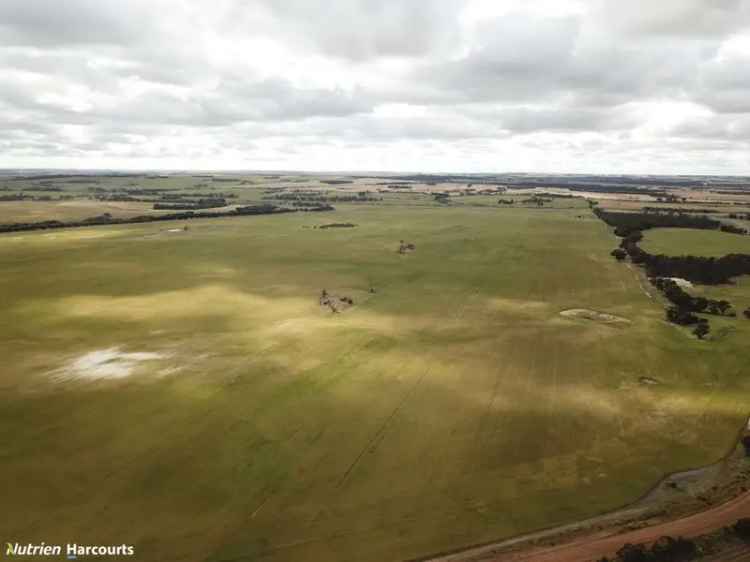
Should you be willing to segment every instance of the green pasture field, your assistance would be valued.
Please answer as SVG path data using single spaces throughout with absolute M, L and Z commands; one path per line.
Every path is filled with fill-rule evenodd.
M 338 205 L 335 212 L 199 220 L 181 232 L 182 223 L 160 223 L 0 235 L 0 481 L 5 482 L 0 534 L 7 541 L 94 544 L 135 544 L 137 560 L 307 562 L 401 560 L 510 536 L 600 513 L 635 500 L 666 473 L 714 462 L 730 448 L 747 413 L 750 321 L 735 319 L 735 329 L 717 341 L 703 342 L 664 321 L 664 307 L 644 293 L 638 271 L 608 255 L 618 240 L 586 209 L 370 205 Z M 608 324 L 558 314 L 577 307 L 605 312 L 631 321 Z M 318 305 L 321 291 L 354 298 L 355 306 L 337 315 Z M 357 228 L 312 228 L 333 221 L 356 223 Z M 397 254 L 400 239 L 416 244 L 416 252 Z M 658 385 L 641 385 L 639 377 L 657 378 Z
M 746 236 L 718 231 L 675 228 L 659 228 L 645 231 L 641 247 L 648 252 L 654 254 L 679 255 L 691 255 L 711 257 L 720 257 L 730 253 L 750 253 L 750 236 Z

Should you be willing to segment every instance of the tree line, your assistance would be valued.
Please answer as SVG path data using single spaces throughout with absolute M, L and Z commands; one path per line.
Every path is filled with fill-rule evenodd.
M 666 320 L 679 325 L 694 325 L 694 333 L 700 340 L 710 332 L 709 322 L 695 313 L 736 316 L 729 302 L 724 300 L 714 300 L 688 295 L 672 278 L 681 278 L 693 282 L 709 285 L 731 283 L 731 278 L 750 273 L 750 254 L 731 254 L 718 258 L 687 255 L 679 256 L 654 255 L 643 250 L 638 244 L 643 238 L 642 230 L 659 227 L 716 229 L 721 223 L 707 217 L 675 214 L 657 214 L 610 212 L 594 207 L 593 213 L 606 223 L 615 228 L 615 234 L 622 237 L 619 248 L 613 250 L 612 255 L 620 261 L 629 256 L 633 263 L 641 265 L 645 268 L 650 281 L 672 304 L 666 311 Z M 750 312 L 744 311 L 744 315 L 750 319 Z
M 243 216 L 289 213 L 296 212 L 317 212 L 332 211 L 336 209 L 329 205 L 321 205 L 297 209 L 293 209 L 271 205 L 257 205 L 251 206 L 239 207 L 233 210 L 224 212 L 197 212 L 189 211 L 178 213 L 155 215 L 144 215 L 126 218 L 116 218 L 107 213 L 78 221 L 65 222 L 53 220 L 35 222 L 0 224 L 0 233 L 81 227 L 102 225 L 131 224 L 181 220 Z
M 227 206 L 227 201 L 223 198 L 202 198 L 195 201 L 183 200 L 172 202 L 158 202 L 153 205 L 153 210 L 196 210 L 214 208 L 218 208 Z

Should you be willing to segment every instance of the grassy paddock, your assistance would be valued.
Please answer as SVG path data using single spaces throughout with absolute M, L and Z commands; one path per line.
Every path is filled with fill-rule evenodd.
M 645 231 L 641 246 L 648 252 L 653 254 L 682 255 L 686 254 L 710 257 L 720 257 L 730 253 L 750 253 L 750 236 L 745 236 L 717 231 L 674 228 L 659 228 Z
M 23 542 L 134 543 L 141 560 L 381 561 L 402 559 L 521 533 L 601 512 L 635 499 L 664 473 L 711 462 L 726 452 L 746 411 L 750 385 L 747 375 L 749 321 L 717 342 L 699 342 L 663 321 L 663 307 L 646 298 L 632 270 L 608 256 L 616 241 L 604 224 L 578 210 L 460 207 L 339 206 L 338 212 L 194 221 L 187 232 L 172 232 L 160 223 L 0 236 L 0 354 L 0 479 L 7 484 L 0 536 Z M 158 352 L 161 359 L 139 363 L 127 379 L 56 381 L 55 375 L 89 352 L 117 347 L 124 352 Z M 560 310 L 588 308 L 628 318 L 631 325 L 610 325 L 560 317 Z M 316 301 L 322 289 L 355 298 L 356 307 L 332 317 Z M 353 222 L 354 229 L 312 229 L 326 222 Z M 417 245 L 414 254 L 396 253 L 401 238 Z M 641 386 L 640 376 L 657 378 L 661 385 Z

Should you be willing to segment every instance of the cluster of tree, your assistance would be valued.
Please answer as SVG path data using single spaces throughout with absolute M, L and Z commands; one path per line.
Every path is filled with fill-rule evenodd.
M 670 202 L 674 203 L 681 202 L 687 202 L 687 197 L 679 197 L 673 194 L 665 194 L 665 195 L 657 197 L 657 202 Z
M 329 205 L 321 205 L 299 209 L 292 209 L 267 205 L 239 207 L 233 210 L 224 212 L 197 212 L 189 211 L 178 213 L 155 215 L 144 215 L 126 218 L 115 218 L 107 213 L 79 221 L 65 222 L 55 220 L 25 223 L 0 224 L 0 233 L 79 227 L 100 225 L 148 223 L 154 222 L 195 219 L 288 213 L 300 211 L 309 212 L 315 212 L 332 211 L 336 209 Z
M 50 184 L 45 185 L 38 185 L 23 187 L 22 190 L 32 192 L 38 191 L 51 192 L 62 192 L 63 190 L 62 188 L 54 186 Z
M 211 198 L 215 199 L 218 198 L 230 199 L 239 197 L 236 193 L 226 192 L 179 192 L 175 193 L 170 193 L 161 195 L 160 200 L 176 200 L 188 198 Z
M 335 195 L 331 196 L 319 194 L 287 193 L 279 193 L 279 194 L 264 196 L 263 200 L 299 201 L 320 203 L 343 202 L 362 202 L 379 201 L 380 199 L 366 195 Z
M 498 202 L 498 204 L 507 205 L 512 205 L 514 204 L 514 200 L 512 199 L 499 199 Z
M 94 193 L 109 193 L 115 195 L 123 195 L 134 196 L 138 195 L 147 196 L 159 196 L 164 193 L 172 192 L 174 190 L 163 188 L 121 188 L 110 190 L 98 186 L 96 187 L 89 187 L 87 191 Z
M 745 540 L 750 540 L 750 518 L 741 518 L 733 525 L 732 529 L 737 536 Z
M 631 218 L 628 213 L 615 213 L 603 211 L 597 208 L 593 212 L 608 224 L 615 227 L 615 233 L 623 237 L 619 247 L 610 253 L 619 261 L 624 260 L 628 255 L 633 263 L 643 265 L 653 285 L 662 292 L 673 305 L 666 310 L 666 317 L 670 322 L 681 325 L 695 325 L 693 332 L 699 339 L 703 339 L 711 330 L 707 320 L 699 317 L 694 313 L 701 313 L 728 316 L 736 316 L 728 301 L 707 299 L 702 297 L 693 297 L 681 288 L 671 277 L 677 277 L 703 284 L 718 284 L 731 282 L 732 277 L 750 273 L 750 254 L 731 254 L 718 258 L 686 255 L 680 256 L 652 255 L 638 246 L 643 236 L 640 227 L 653 228 L 657 226 L 694 224 L 705 225 L 715 222 L 705 217 L 690 217 L 683 215 L 650 215 L 658 219 L 656 223 L 647 220 L 648 216 L 644 214 L 633 213 Z
M 699 554 L 699 550 L 693 541 L 681 537 L 675 538 L 668 536 L 664 536 L 659 539 L 649 548 L 642 544 L 626 544 L 618 550 L 614 559 L 603 558 L 598 562 L 686 562 L 695 559 Z
M 750 254 L 730 254 L 719 258 L 696 256 L 681 256 L 651 255 L 636 246 L 637 252 L 628 252 L 634 263 L 642 263 L 651 277 L 679 277 L 695 283 L 710 285 L 730 283 L 732 278 L 750 273 Z M 637 259 L 633 259 L 633 254 L 637 254 Z
M 731 213 L 727 216 L 731 219 L 748 220 L 750 220 L 750 213 L 748 213 L 744 215 L 740 213 Z
M 330 185 L 337 185 L 350 184 L 354 183 L 353 180 L 321 180 L 321 184 L 322 183 Z
M 95 178 L 73 178 L 75 179 L 70 179 L 66 180 L 66 183 L 71 184 L 97 184 L 101 182 L 97 179 Z
M 680 537 L 676 538 L 668 536 L 662 536 L 649 548 L 642 544 L 635 544 L 627 543 L 618 550 L 614 558 L 603 557 L 598 562 L 685 562 L 702 557 L 701 538 L 696 541 Z M 725 537 L 735 537 L 745 542 L 750 540 L 750 518 L 741 518 L 732 525 L 724 529 Z
M 40 202 L 58 200 L 70 200 L 76 198 L 72 195 L 60 195 L 56 198 L 49 195 L 43 195 L 33 196 L 21 194 L 11 194 L 9 195 L 0 195 L 0 201 L 29 201 Z
M 449 193 L 434 193 L 433 196 L 434 200 L 439 203 L 443 204 L 447 204 L 449 203 L 450 195 Z
M 750 435 L 744 435 L 741 440 L 741 443 L 744 449 L 746 457 L 750 457 Z M 750 520 L 748 520 L 748 538 L 750 538 Z
M 228 204 L 224 198 L 202 198 L 196 201 L 187 201 L 183 200 L 177 203 L 156 203 L 152 206 L 154 210 L 196 210 L 214 208 L 224 207 Z
M 111 177 L 120 178 L 130 178 L 143 177 L 145 174 L 131 173 L 118 173 L 114 172 L 112 173 L 97 173 L 96 176 L 92 176 L 79 174 L 47 174 L 22 176 L 16 176 L 11 179 L 15 181 L 34 180 L 49 180 L 62 179 L 66 180 L 74 178 L 91 178 L 96 177 L 113 178 Z
M 750 320 L 750 307 L 747 308 L 747 309 L 743 311 L 743 314 L 746 318 Z
M 729 187 L 735 187 L 736 189 L 731 190 L 727 190 L 715 189 L 709 190 L 713 193 L 719 194 L 734 195 L 742 195 L 747 193 L 748 185 L 733 185 L 735 186 L 726 185 Z
M 143 202 L 152 203 L 155 201 L 151 198 L 135 197 L 136 196 L 125 195 L 117 193 L 103 195 L 99 194 L 92 197 L 94 199 L 99 201 L 108 202 Z
M 709 214 L 715 211 L 711 209 L 701 208 L 693 208 L 689 209 L 670 207 L 658 207 L 644 206 L 642 209 L 643 212 L 648 213 L 662 213 L 675 214 L 692 213 Z
M 708 299 L 704 297 L 693 297 L 680 287 L 678 283 L 671 279 L 667 278 L 656 278 L 651 280 L 652 284 L 663 293 L 666 298 L 677 307 L 683 311 L 709 314 L 721 316 L 736 316 L 735 312 L 728 301 Z
M 549 193 L 544 193 L 545 196 L 550 198 L 565 199 L 569 199 L 580 198 L 583 196 L 571 194 Z
M 516 181 L 508 182 L 508 186 L 512 188 L 521 188 L 525 187 L 534 188 L 561 188 L 576 192 L 609 193 L 614 193 L 636 195 L 665 196 L 668 195 L 664 190 L 655 190 L 651 188 L 626 186 L 620 185 L 609 185 L 598 183 L 586 184 L 588 183 L 574 182 L 569 183 L 557 181 L 549 181 L 541 180 L 539 181 Z
M 710 331 L 710 326 L 708 320 L 697 316 L 688 310 L 673 306 L 666 309 L 666 317 L 668 321 L 678 325 L 687 326 L 694 325 L 693 333 L 700 339 L 703 339 Z
M 615 234 L 622 237 L 626 237 L 632 233 L 658 227 L 687 228 L 716 230 L 721 226 L 721 222 L 702 216 L 693 216 L 685 214 L 664 214 L 605 211 L 599 207 L 593 211 L 599 218 L 609 225 L 615 228 Z
M 637 245 L 642 237 L 641 231 L 633 231 L 621 240 L 620 251 L 613 251 L 612 256 L 621 261 L 627 253 L 633 263 L 643 265 L 651 278 L 668 277 L 679 277 L 695 283 L 710 285 L 731 283 L 731 278 L 750 273 L 750 254 L 729 254 L 719 258 L 687 255 L 679 256 L 668 256 L 661 254 L 649 254 Z
M 544 206 L 545 203 L 552 203 L 552 199 L 540 197 L 535 195 L 530 198 L 521 201 L 521 203 L 526 204 L 535 204 L 540 207 Z
M 734 225 L 722 224 L 719 229 L 723 232 L 742 235 L 748 235 L 748 230 L 744 228 L 738 227 Z

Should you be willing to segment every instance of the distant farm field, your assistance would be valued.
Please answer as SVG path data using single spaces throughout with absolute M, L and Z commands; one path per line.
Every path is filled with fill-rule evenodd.
M 18 542 L 135 544 L 138 560 L 365 561 L 400 560 L 509 536 L 606 511 L 636 499 L 665 473 L 716 461 L 730 447 L 747 412 L 750 321 L 736 321 L 736 329 L 716 342 L 702 342 L 664 321 L 664 307 L 644 293 L 636 270 L 609 257 L 618 240 L 586 209 L 337 205 L 337 212 L 217 219 L 177 223 L 88 228 L 0 236 L 0 457 L 0 481 L 5 482 L 0 536 Z M 353 298 L 354 306 L 337 315 L 319 305 L 320 291 Z M 611 323 L 560 312 L 583 308 L 624 319 Z M 415 244 L 415 252 L 398 254 L 399 240 Z M 312 228 L 333 222 L 357 224 L 356 228 Z M 661 384 L 641 385 L 640 377 L 655 379 Z
M 660 228 L 644 232 L 644 238 L 641 244 L 644 249 L 650 253 L 672 255 L 683 255 L 687 254 L 699 256 L 714 257 L 720 257 L 730 253 L 750 253 L 750 236 L 746 236 L 718 231 L 677 228 Z

